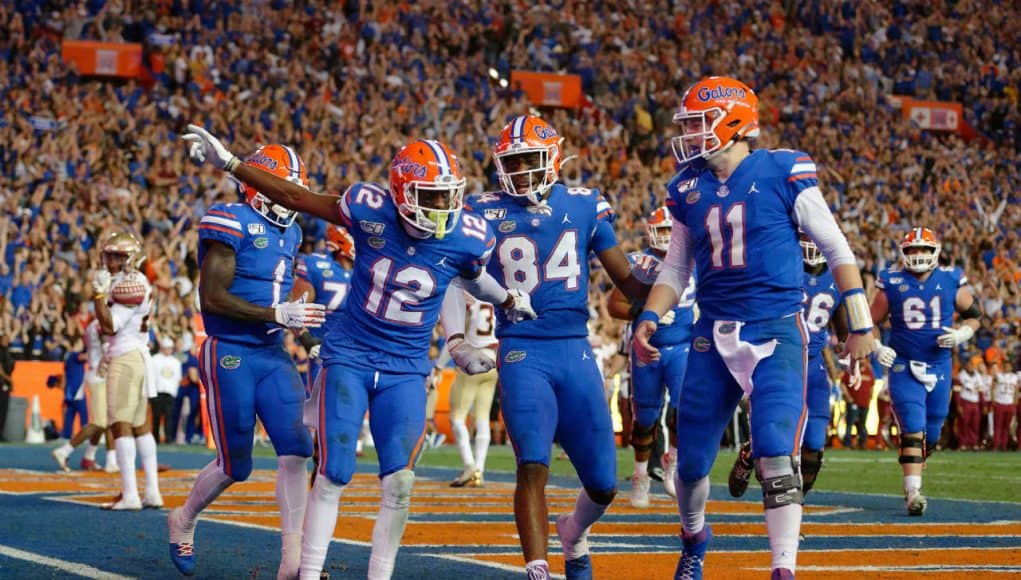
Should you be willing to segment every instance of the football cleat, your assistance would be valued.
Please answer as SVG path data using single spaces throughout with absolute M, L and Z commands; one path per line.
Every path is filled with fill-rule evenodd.
M 557 533 L 561 543 L 565 561 L 565 572 L 568 579 L 586 580 L 592 578 L 591 560 L 589 554 L 589 546 L 587 540 L 587 530 L 580 533 L 573 529 L 574 525 L 568 514 L 562 514 L 557 518 L 556 525 Z
M 484 485 L 481 472 L 477 469 L 472 467 L 470 468 L 465 468 L 463 472 L 450 483 L 450 487 L 482 487 Z
M 526 567 L 527 580 L 548 580 L 551 578 L 550 573 L 548 568 L 548 564 L 543 563 L 539 565 L 531 567 Z
M 703 580 L 703 567 L 708 546 L 713 536 L 712 529 L 707 523 L 701 532 L 690 535 L 681 534 L 683 550 L 675 571 L 675 580 Z
M 632 485 L 630 501 L 632 506 L 636 508 L 646 508 L 650 505 L 649 495 L 651 480 L 650 476 L 646 473 L 634 473 L 631 479 Z
M 115 500 L 115 501 L 102 504 L 101 508 L 105 510 L 118 511 L 138 511 L 142 509 L 143 505 L 141 499 L 137 497 L 125 499 L 121 494 Z
M 63 451 L 61 447 L 57 447 L 51 451 L 51 455 L 61 469 L 65 472 L 70 472 L 71 470 L 67 463 L 70 453 Z
M 104 468 L 104 472 L 109 473 L 119 473 L 120 470 L 116 460 L 111 461 L 110 457 L 108 457 Z
M 147 493 L 142 501 L 142 507 L 145 509 L 162 509 L 164 505 L 163 499 L 159 491 L 152 494 Z
M 919 516 L 923 515 L 927 507 L 927 499 L 919 491 L 915 491 L 906 496 L 906 509 L 909 516 Z
M 732 497 L 738 498 L 743 496 L 747 489 L 750 478 L 754 470 L 751 454 L 751 441 L 743 443 L 728 476 L 728 489 Z
M 80 463 L 80 467 L 82 470 L 87 472 L 102 471 L 102 468 L 98 466 L 96 462 L 91 459 L 83 458 Z
M 772 570 L 771 576 L 771 580 L 794 580 L 795 576 L 793 572 L 789 569 L 785 568 L 778 568 Z
M 179 571 L 186 576 L 191 576 L 195 574 L 194 545 L 194 528 L 189 531 L 180 523 L 179 508 L 168 513 L 169 551 L 171 560 Z
M 669 450 L 662 456 L 662 462 L 664 471 L 663 482 L 665 493 L 672 498 L 676 498 L 676 487 L 675 478 L 677 470 L 677 458 L 675 453 L 671 453 Z

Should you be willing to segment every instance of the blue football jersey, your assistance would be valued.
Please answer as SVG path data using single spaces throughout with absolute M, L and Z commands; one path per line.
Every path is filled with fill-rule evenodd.
M 336 311 L 342 306 L 346 299 L 349 290 L 352 273 L 331 257 L 325 254 L 314 253 L 299 255 L 295 263 L 295 273 L 298 278 L 304 280 L 314 289 L 316 302 L 326 307 L 327 319 L 336 315 Z M 321 339 L 325 336 L 325 323 L 323 327 L 308 329 L 313 336 Z
M 814 275 L 808 272 L 804 273 L 804 295 L 805 321 L 808 328 L 810 338 L 808 350 L 810 357 L 818 356 L 827 344 L 829 339 L 829 324 L 833 314 L 841 302 L 841 293 L 836 285 L 830 270 L 826 268 L 819 275 Z
M 954 267 L 939 267 L 923 282 L 910 273 L 903 270 L 898 266 L 882 272 L 876 282 L 876 286 L 884 291 L 888 300 L 891 331 L 889 346 L 895 350 L 899 356 L 907 359 L 926 362 L 939 362 L 951 357 L 951 349 L 939 348 L 937 337 L 945 333 L 942 326 L 952 326 L 957 291 L 968 282 L 961 268 Z
M 731 176 L 722 184 L 703 163 L 690 163 L 669 181 L 667 206 L 674 218 L 686 226 L 690 232 L 695 265 L 699 275 L 696 298 L 703 315 L 712 320 L 760 321 L 778 318 L 801 311 L 803 280 L 802 258 L 796 225 L 792 217 L 796 198 L 802 191 L 818 185 L 815 164 L 806 153 L 787 150 L 756 150 L 743 160 Z
M 489 273 L 507 288 L 515 288 L 529 294 L 538 318 L 511 324 L 502 310 L 498 310 L 497 337 L 555 338 L 562 337 L 587 337 L 588 308 L 589 252 L 600 253 L 618 244 L 612 225 L 616 215 L 607 201 L 595 190 L 584 188 L 569 188 L 557 182 L 552 188 L 547 198 L 547 205 L 540 207 L 524 204 L 511 197 L 492 192 L 475 196 L 469 201 L 474 211 L 490 223 L 497 239 L 494 255 L 488 266 Z
M 678 304 L 674 309 L 675 320 L 671 325 L 660 326 L 650 340 L 650 344 L 656 347 L 670 346 L 684 344 L 690 341 L 694 322 L 694 311 L 696 278 L 693 274 Z M 662 266 L 662 259 L 650 250 L 639 252 L 633 252 L 627 255 L 633 274 L 641 283 L 652 285 L 657 277 Z M 632 321 L 631 333 L 634 330 Z
M 293 282 L 293 262 L 302 237 L 300 228 L 293 225 L 285 229 L 270 223 L 266 219 L 247 204 L 234 203 L 213 205 L 200 220 L 198 258 L 200 268 L 207 250 L 205 241 L 215 241 L 231 247 L 235 254 L 235 274 L 229 292 L 257 306 L 270 307 L 287 299 Z M 208 335 L 235 342 L 256 345 L 280 343 L 283 333 L 269 331 L 281 328 L 274 323 L 257 320 L 244 320 L 202 312 L 205 329 Z
M 472 279 L 483 271 L 494 246 L 494 238 L 484 220 L 468 211 L 462 212 L 459 221 L 442 240 L 434 237 L 419 239 L 408 234 L 388 191 L 384 186 L 370 183 L 357 183 L 349 188 L 338 202 L 341 219 L 354 239 L 356 256 L 348 297 L 335 316 L 328 319 L 321 355 L 326 366 L 334 359 L 349 361 L 355 356 L 377 370 L 427 374 L 432 366 L 428 354 L 433 328 L 437 322 L 444 295 L 451 280 L 460 274 Z

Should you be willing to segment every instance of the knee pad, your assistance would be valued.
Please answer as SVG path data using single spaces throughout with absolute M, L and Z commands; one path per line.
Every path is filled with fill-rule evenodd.
M 312 507 L 311 503 L 313 500 L 328 503 L 325 505 L 336 505 L 345 486 L 341 484 L 334 483 L 327 477 L 317 477 L 313 486 L 310 496 L 309 507 Z
M 632 446 L 636 452 L 650 452 L 655 442 L 657 428 L 655 424 L 645 427 L 636 422 L 633 425 L 633 433 L 631 438 Z
M 803 448 L 801 455 L 801 471 L 803 487 L 803 492 L 806 493 L 812 489 L 817 476 L 821 469 L 824 452 L 823 450 L 816 450 Z
M 253 462 L 250 456 L 248 459 L 227 459 L 230 463 L 230 472 L 228 473 L 222 464 L 221 467 L 225 474 L 236 482 L 242 482 L 248 480 L 253 468 Z
M 900 437 L 900 452 L 898 460 L 900 464 L 920 464 L 925 463 L 926 451 L 926 443 L 924 433 L 912 433 L 910 434 L 902 434 Z M 909 449 L 917 449 L 921 451 L 918 455 L 912 454 L 909 455 L 905 453 Z
M 789 456 L 769 457 L 758 458 L 754 460 L 756 475 L 761 485 L 763 493 L 763 501 L 765 509 L 773 509 L 795 504 L 803 504 L 803 496 L 798 462 Z
M 408 469 L 403 469 L 396 472 L 384 476 L 381 482 L 382 488 L 382 504 L 386 507 L 394 509 L 402 509 L 410 506 L 410 500 L 415 477 L 414 472 Z

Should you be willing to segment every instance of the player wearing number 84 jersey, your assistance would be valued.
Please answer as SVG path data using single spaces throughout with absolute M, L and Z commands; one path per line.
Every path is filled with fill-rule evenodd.
M 532 115 L 514 118 L 502 131 L 494 155 L 503 188 L 501 193 L 486 193 L 473 198 L 470 205 L 496 230 L 497 244 L 487 270 L 507 286 L 530 294 L 538 309 L 538 318 L 510 325 L 505 314 L 498 312 L 500 406 L 517 456 L 517 485 L 515 495 L 515 518 L 530 579 L 547 575 L 547 508 L 544 491 L 554 436 L 567 453 L 583 485 L 574 514 L 559 517 L 557 527 L 563 544 L 567 578 L 591 577 L 587 531 L 612 502 L 616 491 L 615 441 L 608 407 L 603 395 L 603 381 L 587 338 L 589 254 L 596 254 L 612 280 L 631 298 L 644 297 L 646 287 L 636 280 L 611 228 L 616 213 L 596 189 L 570 188 L 558 182 L 562 139 L 548 123 Z M 444 327 L 448 336 L 464 325 L 451 319 L 463 315 L 463 306 L 449 309 L 444 305 Z
M 189 126 L 192 158 L 207 159 L 286 207 L 312 214 L 347 228 L 355 240 L 355 259 L 350 292 L 337 317 L 330 318 L 321 352 L 324 370 L 320 371 L 317 428 L 320 462 L 304 524 L 300 577 L 319 579 L 335 527 L 339 497 L 355 470 L 355 444 L 367 409 L 378 456 L 383 498 L 374 528 L 368 574 L 369 578 L 390 578 L 409 511 L 415 466 L 425 434 L 425 379 L 430 370 L 429 344 L 447 286 L 456 278 L 476 297 L 510 310 L 510 321 L 534 315 L 526 294 L 508 291 L 483 271 L 492 251 L 493 237 L 483 219 L 462 210 L 465 182 L 456 158 L 444 144 L 430 140 L 415 141 L 402 148 L 391 162 L 389 187 L 371 183 L 354 183 L 342 196 L 318 194 L 241 164 L 218 140 L 200 127 Z

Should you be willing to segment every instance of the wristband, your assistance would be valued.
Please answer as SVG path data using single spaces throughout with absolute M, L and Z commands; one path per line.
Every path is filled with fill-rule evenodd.
M 660 317 L 656 312 L 649 310 L 644 310 L 635 320 L 636 327 L 645 321 L 650 321 L 654 323 L 658 326 Z
M 861 334 L 869 332 L 873 329 L 873 323 L 869 306 L 866 299 L 864 290 L 861 288 L 854 288 L 842 294 L 842 300 L 844 304 L 847 315 L 848 323 L 848 328 L 851 333 Z
M 233 173 L 234 171 L 240 163 L 240 159 L 236 156 L 232 156 L 231 159 L 226 162 L 224 168 L 228 173 Z

